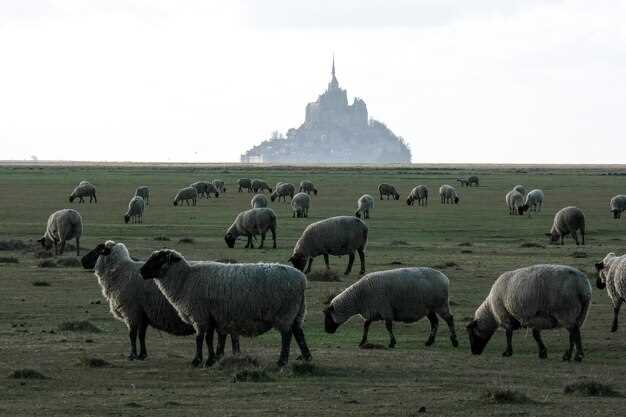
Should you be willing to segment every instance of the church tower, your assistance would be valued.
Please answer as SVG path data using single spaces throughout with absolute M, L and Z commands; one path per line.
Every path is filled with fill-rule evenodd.
M 334 55 L 333 53 L 332 65 L 331 76 L 332 74 L 331 80 L 328 85 L 328 90 L 340 89 L 339 88 L 339 86 L 338 81 L 335 74 L 335 62 Z

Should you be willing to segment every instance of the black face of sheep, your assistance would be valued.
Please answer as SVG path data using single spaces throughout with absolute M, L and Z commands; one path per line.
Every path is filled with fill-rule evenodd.
M 407 198 L 406 202 L 408 206 L 411 206 L 413 201 L 412 200 L 411 198 Z
M 314 195 L 318 195 L 318 193 L 317 189 L 313 189 L 313 191 Z
M 174 206 L 177 206 L 178 202 L 178 201 L 175 200 L 173 203 Z
M 229 233 L 227 233 L 224 238 L 224 239 L 226 243 L 229 248 L 234 248 L 236 240 L 236 238 Z
M 41 238 L 36 241 L 39 242 L 44 249 L 49 250 L 51 249 L 53 245 L 52 242 L 44 237 Z
M 394 198 L 395 200 L 399 200 L 400 196 L 400 195 L 396 193 L 395 195 L 394 193 Z
M 214 193 L 215 198 L 219 198 L 219 193 L 217 192 Z
M 355 212 L 355 216 L 360 219 L 361 217 L 361 215 L 360 211 L 356 211 L 358 212 Z
M 554 232 L 552 233 L 546 233 L 545 235 L 549 237 L 550 237 L 550 241 L 551 243 L 555 243 L 558 242 L 561 236 L 558 233 Z
M 596 281 L 596 285 L 598 289 L 605 289 L 606 287 L 606 282 L 603 280 L 601 272 L 602 272 L 605 266 L 604 266 L 603 262 L 599 262 L 601 263 L 595 263 L 595 267 L 598 274 Z
M 74 196 L 70 196 L 69 198 L 69 202 L 72 203 L 74 201 L 75 197 Z
M 619 219 L 621 216 L 621 212 L 618 210 L 612 210 L 613 215 L 614 219 Z
M 523 215 L 527 210 L 528 212 L 529 207 L 528 205 L 524 205 L 520 207 L 518 207 L 518 213 L 519 215 Z
M 182 260 L 182 258 L 175 252 L 171 250 L 161 250 L 159 251 L 155 251 L 148 259 L 140 269 L 140 273 L 144 280 L 163 277 L 162 276 L 166 273 L 169 266 Z
M 493 333 L 488 335 L 484 335 L 480 334 L 477 328 L 478 324 L 476 320 L 473 320 L 466 328 L 469 336 L 471 349 L 472 354 L 476 355 L 480 355 L 483 351 L 491 337 Z
M 128 224 L 130 220 L 130 216 L 128 215 L 124 215 L 124 221 L 127 225 Z
M 454 199 L 454 203 L 457 204 L 458 204 L 460 200 L 459 197 L 455 197 Z
M 323 310 L 323 312 L 325 316 L 325 331 L 330 334 L 334 334 L 340 325 L 336 323 L 332 316 L 332 312 L 334 311 L 334 307 L 332 305 Z
M 81 263 L 84 269 L 92 269 L 95 267 L 97 260 L 100 255 L 105 255 L 103 256 L 110 255 L 111 251 L 104 243 L 99 244 L 92 250 L 81 258 Z
M 274 202 L 276 198 L 276 195 L 272 194 L 274 195 L 271 195 L 271 201 Z
M 305 268 L 307 259 L 305 255 L 299 254 L 295 254 L 290 257 L 288 261 L 291 262 L 294 267 L 299 270 L 303 272 Z

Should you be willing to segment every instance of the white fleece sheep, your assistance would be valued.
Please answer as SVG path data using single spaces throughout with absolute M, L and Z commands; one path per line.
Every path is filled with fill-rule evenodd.
M 564 243 L 564 236 L 570 234 L 578 246 L 579 242 L 577 232 L 580 231 L 582 238 L 582 245 L 585 245 L 585 237 L 586 229 L 584 212 L 576 207 L 571 206 L 559 210 L 555 215 L 553 225 L 550 233 L 545 234 L 550 237 L 551 242 L 558 242 L 559 238 L 562 246 Z
M 247 236 L 247 243 L 245 248 L 254 248 L 253 237 L 261 234 L 261 242 L 259 249 L 263 248 L 266 234 L 269 230 L 272 234 L 273 244 L 273 248 L 277 248 L 276 241 L 276 236 L 277 220 L 274 211 L 270 208 L 253 208 L 239 213 L 235 220 L 226 233 L 224 238 L 228 247 L 233 248 L 238 237 L 243 236 Z
M 475 312 L 474 320 L 467 326 L 470 339 L 472 354 L 481 354 L 487 343 L 498 327 L 503 327 L 506 331 L 507 347 L 502 356 L 511 356 L 513 352 L 512 345 L 512 335 L 514 330 L 521 328 L 530 328 L 538 345 L 540 358 L 547 358 L 547 350 L 541 339 L 541 330 L 565 327 L 571 336 L 568 350 L 564 354 L 563 359 L 569 361 L 576 345 L 575 361 L 580 361 L 584 357 L 580 332 L 580 328 L 585 320 L 591 300 L 592 290 L 586 275 L 572 267 L 561 265 L 536 265 L 503 273 L 494 283 L 488 296 Z
M 267 184 L 267 182 L 261 179 L 253 179 L 251 183 L 251 188 L 253 192 L 257 193 L 261 193 L 265 191 L 266 189 L 270 195 L 273 191 L 271 187 Z
M 224 181 L 219 179 L 214 179 L 212 182 L 213 186 L 216 188 L 219 193 L 223 193 L 226 192 L 226 189 Z
M 253 208 L 264 208 L 269 206 L 269 202 L 267 198 L 264 194 L 255 194 L 251 200 L 250 204 L 252 209 Z
M 526 190 L 524 186 L 519 184 L 515 186 L 514 185 L 513 190 L 517 191 L 524 196 L 526 195 Z
M 619 219 L 621 217 L 621 213 L 626 209 L 626 195 L 617 195 L 612 197 L 609 205 L 610 211 L 613 215 L 615 219 Z
M 281 198 L 285 201 L 288 195 L 292 200 L 295 193 L 295 186 L 290 183 L 279 183 L 276 187 L 271 195 L 271 201 L 273 202 L 278 198 L 279 202 Z
M 295 195 L 292 199 L 291 204 L 293 213 L 292 217 L 296 218 L 307 218 L 311 202 L 311 197 L 307 194 L 303 192 L 299 192 L 299 193 Z
M 527 194 L 525 199 L 524 206 L 525 210 L 529 210 L 529 216 L 531 211 L 537 212 L 541 211 L 544 199 L 544 194 L 542 190 L 538 189 L 533 189 Z
M 394 198 L 392 199 L 399 200 L 400 196 L 396 189 L 393 185 L 385 183 L 381 183 L 378 187 L 378 189 L 380 196 L 380 200 L 383 200 L 383 196 L 386 196 L 388 201 L 390 196 Z
M 289 260 L 297 269 L 304 271 L 308 260 L 308 264 L 305 273 L 310 272 L 313 259 L 319 255 L 323 255 L 326 267 L 329 270 L 329 255 L 338 256 L 349 255 L 348 265 L 345 274 L 349 274 L 355 259 L 355 252 L 358 252 L 361 264 L 360 274 L 365 273 L 365 249 L 367 245 L 368 233 L 368 226 L 358 218 L 350 216 L 337 216 L 310 224 L 304 231 L 294 247 L 292 255 Z
M 84 203 L 84 198 L 89 196 L 89 202 L 92 203 L 92 201 L 97 204 L 96 190 L 95 186 L 87 181 L 82 180 L 77 187 L 76 186 L 72 192 L 69 197 L 69 202 L 71 203 L 77 198 L 79 199 L 79 203 Z
M 439 193 L 442 204 L 453 204 L 451 203 L 457 204 L 461 200 L 456 190 L 453 186 L 447 184 L 443 184 L 439 189 Z
M 314 195 L 318 195 L 318 190 L 317 190 L 312 182 L 307 180 L 304 180 L 300 182 L 299 187 L 299 192 L 303 192 L 310 195 L 311 191 Z
M 438 316 L 445 320 L 449 328 L 452 345 L 458 347 L 453 317 L 450 311 L 448 299 L 449 280 L 442 272 L 430 268 L 419 267 L 417 268 L 403 268 L 369 273 L 336 296 L 324 311 L 326 332 L 334 333 L 339 326 L 355 315 L 360 315 L 364 320 L 363 335 L 359 346 L 366 346 L 369 327 L 373 321 L 384 320 L 390 339 L 389 348 L 395 347 L 396 341 L 392 331 L 393 321 L 408 323 L 416 322 L 426 316 L 430 322 L 430 334 L 425 346 L 434 344 L 438 326 Z
M 138 196 L 134 196 L 129 203 L 127 212 L 124 215 L 124 219 L 125 223 L 129 223 L 130 220 L 133 223 L 143 223 L 144 201 L 142 197 Z
M 311 361 L 311 355 L 306 343 L 302 327 L 306 309 L 305 302 L 306 277 L 299 271 L 286 265 L 262 263 L 256 264 L 225 264 L 214 262 L 189 263 L 178 253 L 172 250 L 161 250 L 153 253 L 140 270 L 144 279 L 155 279 L 157 286 L 178 312 L 183 321 L 192 325 L 196 332 L 196 356 L 191 364 L 198 366 L 202 361 L 202 351 L 203 341 L 206 337 L 209 355 L 205 366 L 211 366 L 215 360 L 212 341 L 214 330 L 222 340 L 228 334 L 235 335 L 254 336 L 262 334 L 273 328 L 281 332 L 282 344 L 278 366 L 287 365 L 292 335 L 296 340 L 304 360 Z
M 149 205 L 150 195 L 150 190 L 148 186 L 139 186 L 136 190 L 135 195 L 138 196 L 142 197 L 147 207 Z
M 514 215 L 516 214 L 523 215 L 524 211 L 525 211 L 524 206 L 524 198 L 521 193 L 516 190 L 511 190 L 506 194 L 505 198 L 505 202 L 507 207 L 509 211 L 509 215 Z
M 606 288 L 613 310 L 614 315 L 611 332 L 617 331 L 618 327 L 618 315 L 622 304 L 626 299 L 626 255 L 616 256 L 615 253 L 608 253 L 605 257 L 602 262 L 595 264 L 598 275 L 596 283 L 598 288 L 602 289 Z
M 51 214 L 48 219 L 45 234 L 37 241 L 48 251 L 53 245 L 55 250 L 55 254 L 60 255 L 64 253 L 65 246 L 66 242 L 72 239 L 76 239 L 76 246 L 77 256 L 80 256 L 80 239 L 83 229 L 82 218 L 78 211 L 71 209 L 62 209 Z
M 252 183 L 250 179 L 248 178 L 241 178 L 237 180 L 238 188 L 238 192 L 243 192 L 241 191 L 245 190 L 248 192 L 252 192 Z
M 359 218 L 363 217 L 365 219 L 370 219 L 370 212 L 374 207 L 374 199 L 370 194 L 365 194 L 360 197 L 357 202 L 357 209 L 354 215 Z
M 197 201 L 198 195 L 196 188 L 192 187 L 187 187 L 178 191 L 178 192 L 174 198 L 173 205 L 176 206 L 181 202 L 181 207 L 185 201 L 189 207 L 191 201 L 193 206 L 195 206 Z
M 211 198 L 211 193 L 217 198 L 219 197 L 219 193 L 216 187 L 212 183 L 200 181 L 201 182 L 194 182 L 189 186 L 196 189 L 199 198 Z
M 416 185 L 411 191 L 407 198 L 407 205 L 412 206 L 416 200 L 418 202 L 418 206 L 427 205 L 428 199 L 428 190 L 426 186 L 422 185 Z

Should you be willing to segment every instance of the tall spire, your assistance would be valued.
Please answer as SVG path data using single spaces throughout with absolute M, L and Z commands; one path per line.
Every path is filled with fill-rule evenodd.
M 334 54 L 333 52 L 332 59 L 332 77 L 335 78 L 335 59 Z
M 331 76 L 332 74 L 331 80 L 328 87 L 330 91 L 331 90 L 334 89 L 338 89 L 339 87 L 338 81 L 335 74 L 335 63 L 334 52 L 333 54 L 332 61 L 332 65 Z

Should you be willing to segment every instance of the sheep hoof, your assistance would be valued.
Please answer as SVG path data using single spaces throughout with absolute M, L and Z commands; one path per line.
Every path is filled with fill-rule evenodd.
M 393 341 L 387 346 L 391 349 L 395 348 L 396 343 L 397 342 Z
M 451 337 L 450 339 L 453 347 L 455 347 L 455 348 L 459 346 L 459 345 L 458 341 L 456 337 Z
M 129 362 L 130 361 L 134 360 L 138 358 L 136 354 L 137 353 L 130 353 L 128 357 Z
M 140 353 L 137 357 L 138 360 L 145 360 L 147 357 L 147 353 Z
M 570 361 L 571 359 L 571 353 L 570 351 L 566 351 L 563 356 L 563 361 Z
M 618 330 L 618 326 L 617 324 L 613 324 L 611 328 L 611 332 L 616 332 Z
M 199 358 L 197 357 L 192 360 L 191 364 L 193 367 L 197 367 L 201 364 L 202 360 L 202 358 Z
M 286 366 L 288 362 L 286 359 L 282 359 L 282 358 L 278 360 L 277 365 L 280 368 L 282 368 Z
M 547 349 L 543 349 L 539 351 L 539 358 L 542 359 L 546 359 L 547 357 Z
M 425 346 L 429 346 L 433 345 L 435 340 L 432 337 L 430 338 L 425 342 Z
M 502 356 L 504 357 L 508 357 L 512 356 L 513 353 L 512 350 L 507 349 L 505 352 L 503 352 Z
M 214 358 L 210 358 L 206 360 L 205 364 L 205 368 L 210 368 L 215 363 L 215 359 Z
M 312 355 L 310 354 L 306 354 L 308 355 L 301 355 L 297 357 L 297 360 L 302 361 L 308 362 L 312 361 Z
M 584 356 L 581 354 L 577 353 L 574 358 L 575 361 L 577 362 L 581 362 Z

